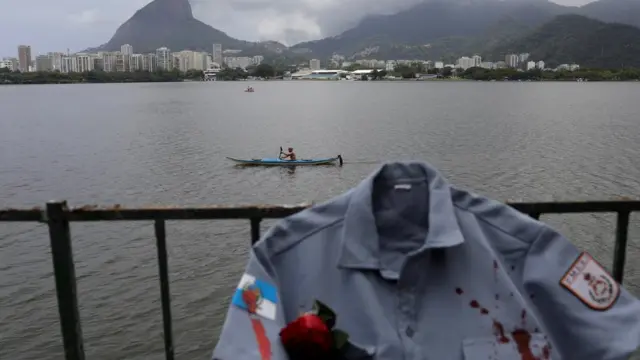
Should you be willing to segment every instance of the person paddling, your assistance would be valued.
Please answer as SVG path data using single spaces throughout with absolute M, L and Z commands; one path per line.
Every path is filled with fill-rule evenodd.
M 289 146 L 288 151 L 288 152 L 282 154 L 284 155 L 282 159 L 285 160 L 296 160 L 296 156 L 293 148 Z

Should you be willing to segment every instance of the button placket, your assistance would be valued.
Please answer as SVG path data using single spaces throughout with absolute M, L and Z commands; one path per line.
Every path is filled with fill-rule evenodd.
M 400 274 L 399 284 L 401 323 L 400 331 L 407 354 L 414 354 L 416 345 L 412 339 L 415 335 L 416 307 L 416 297 L 415 292 L 417 287 L 416 284 L 415 272 L 412 268 L 413 263 L 409 257 L 406 261 Z

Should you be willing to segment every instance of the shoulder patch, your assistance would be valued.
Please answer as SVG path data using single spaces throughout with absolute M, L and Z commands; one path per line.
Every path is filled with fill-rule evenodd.
M 620 286 L 613 278 L 592 256 L 585 252 L 582 252 L 562 278 L 560 284 L 590 308 L 599 311 L 606 311 L 614 305 L 620 294 Z
M 278 300 L 276 287 L 249 274 L 244 274 L 241 279 L 233 296 L 231 303 L 240 308 L 269 320 L 275 320 L 277 304 Z

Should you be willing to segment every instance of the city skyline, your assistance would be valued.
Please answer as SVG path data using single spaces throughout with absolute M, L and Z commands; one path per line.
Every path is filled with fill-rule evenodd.
M 12 71 L 30 72 L 39 71 L 58 71 L 63 73 L 82 72 L 97 70 L 108 72 L 125 72 L 167 70 L 192 71 L 218 71 L 223 67 L 246 69 L 250 66 L 260 65 L 264 59 L 263 55 L 249 56 L 223 56 L 227 53 L 232 55 L 239 50 L 223 49 L 222 44 L 211 44 L 212 53 L 187 50 L 174 51 L 164 46 L 151 53 L 137 54 L 131 44 L 123 44 L 119 51 L 71 54 L 59 52 L 52 52 L 31 58 L 31 47 L 27 45 L 18 46 L 18 57 L 3 57 L 0 61 L 0 68 L 6 68 Z M 527 71 L 535 69 L 547 70 L 544 59 L 531 59 L 529 52 L 519 54 L 507 54 L 503 60 L 487 61 L 477 54 L 459 57 L 454 63 L 447 63 L 443 61 L 418 59 L 409 60 L 403 59 L 387 60 L 365 59 L 346 61 L 343 55 L 335 54 L 324 63 L 319 59 L 309 59 L 308 66 L 302 65 L 302 70 L 344 69 L 354 64 L 362 65 L 370 69 L 379 69 L 393 72 L 398 65 L 423 64 L 425 69 L 443 69 L 448 68 L 466 70 L 475 67 L 489 69 L 513 68 Z M 581 67 L 573 62 L 572 64 L 560 64 L 556 69 L 575 71 Z M 302 64 L 296 64 L 297 68 Z
M 174 51 L 166 47 L 161 47 L 150 53 L 135 53 L 135 49 L 129 44 L 122 44 L 119 51 L 84 53 L 75 53 L 55 51 L 37 55 L 32 58 L 32 48 L 28 45 L 19 45 L 17 49 L 17 56 L 0 56 L 0 68 L 6 68 L 12 71 L 30 72 L 39 71 L 58 71 L 63 73 L 76 72 L 85 72 L 95 70 L 100 70 L 108 72 L 150 71 L 175 69 L 185 72 L 191 70 L 203 71 L 213 68 L 219 68 L 223 66 L 246 68 L 252 65 L 259 65 L 265 58 L 261 55 L 251 56 L 225 56 L 226 51 L 229 55 L 233 55 L 237 50 L 223 48 L 221 44 L 211 44 L 212 53 L 187 50 Z

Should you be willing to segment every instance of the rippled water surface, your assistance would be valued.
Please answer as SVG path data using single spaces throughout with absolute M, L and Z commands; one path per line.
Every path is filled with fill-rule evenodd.
M 291 203 L 326 200 L 356 185 L 382 161 L 411 159 L 425 160 L 437 166 L 451 182 L 501 200 L 533 200 L 600 199 L 640 196 L 640 105 L 636 83 L 466 83 L 262 82 L 253 84 L 256 93 L 244 93 L 245 83 L 217 83 L 78 85 L 0 87 L 0 207 L 42 205 L 49 199 L 66 199 L 72 204 L 181 204 Z M 114 223 L 74 223 L 72 229 L 85 348 L 89 359 L 163 359 L 162 321 L 152 223 Z M 230 295 L 245 264 L 250 235 L 246 221 L 217 221 L 213 222 L 168 222 L 168 234 L 175 345 L 178 359 L 207 358 L 213 349 Z M 0 223 L 0 359 L 59 359 L 62 350 L 47 230 L 43 225 Z M 601 262 L 612 263 L 614 215 L 584 215 L 542 217 L 582 247 L 593 252 Z M 295 169 L 233 167 L 224 157 L 275 157 L 280 146 L 294 146 L 299 157 L 322 157 L 343 154 L 345 166 Z M 640 218 L 632 217 L 626 282 L 633 292 L 640 295 L 639 253 Z

